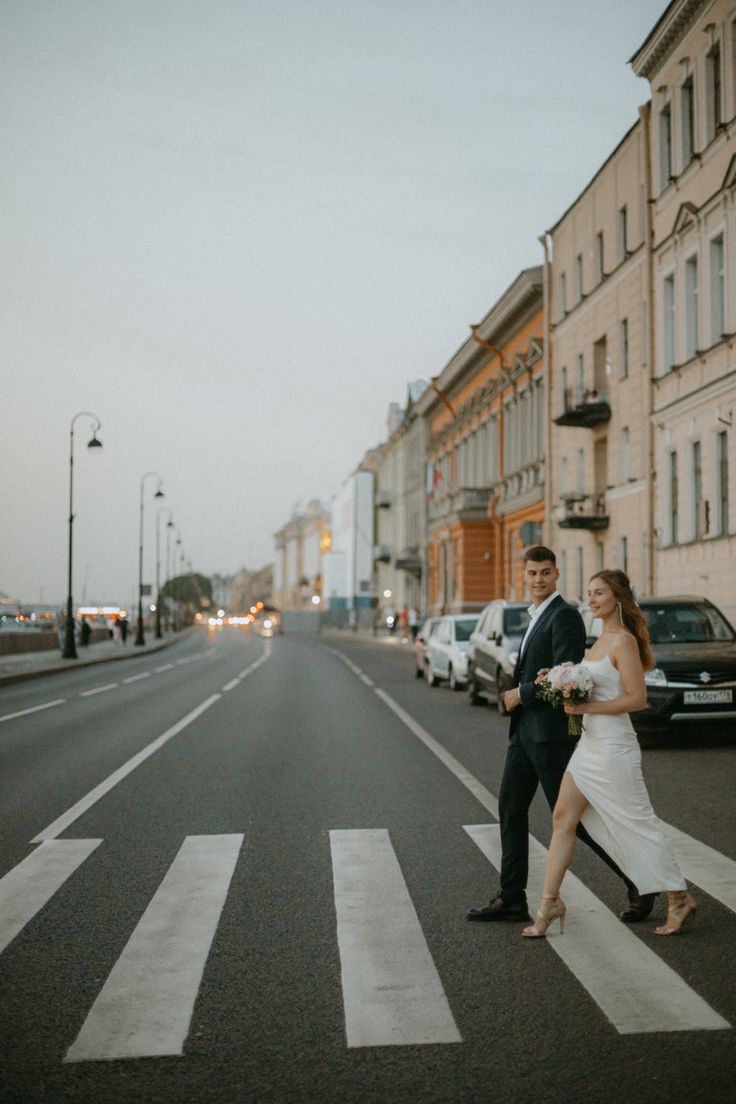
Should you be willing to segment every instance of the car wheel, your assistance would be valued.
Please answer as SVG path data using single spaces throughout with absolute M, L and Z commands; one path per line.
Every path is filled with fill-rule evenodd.
M 458 691 L 462 689 L 462 685 L 457 679 L 452 665 L 450 665 L 448 675 L 449 673 L 449 684 L 450 688 L 454 691 Z
M 468 692 L 470 704 L 474 706 L 478 706 L 484 704 L 484 700 L 480 692 L 480 687 L 477 678 L 473 675 L 471 675 L 468 684 Z
M 425 675 L 426 681 L 428 686 L 435 687 L 439 684 L 436 676 L 432 670 L 431 666 L 429 662 L 427 662 L 425 669 L 426 674 Z

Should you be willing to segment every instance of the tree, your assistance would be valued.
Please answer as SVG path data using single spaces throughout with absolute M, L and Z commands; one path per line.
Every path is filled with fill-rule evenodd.
M 188 606 L 194 610 L 199 611 L 210 606 L 212 601 L 212 584 L 211 579 L 198 573 L 190 572 L 167 581 L 160 591 L 162 600 L 168 598 Z

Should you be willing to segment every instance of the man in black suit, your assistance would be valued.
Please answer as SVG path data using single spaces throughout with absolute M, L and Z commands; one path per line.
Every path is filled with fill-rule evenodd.
M 538 698 L 535 682 L 539 670 L 567 661 L 579 662 L 584 656 L 586 635 L 583 621 L 578 611 L 567 603 L 555 589 L 559 575 L 554 551 L 540 545 L 529 548 L 525 553 L 524 576 L 533 604 L 530 608 L 530 623 L 520 647 L 515 670 L 516 687 L 504 693 L 504 705 L 511 716 L 509 744 L 499 798 L 499 811 L 502 847 L 501 883 L 499 893 L 486 907 L 468 909 L 467 920 L 529 920 L 526 892 L 528 869 L 528 811 L 540 782 L 551 809 L 555 805 L 562 779 L 575 744 L 568 732 L 567 715 Z M 651 911 L 656 894 L 641 895 L 613 861 L 580 825 L 578 834 L 626 884 L 630 905 L 620 916 L 626 923 L 645 919 Z

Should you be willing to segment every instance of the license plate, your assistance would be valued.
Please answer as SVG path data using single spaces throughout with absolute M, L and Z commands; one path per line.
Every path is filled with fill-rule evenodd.
M 733 690 L 701 690 L 685 691 L 683 696 L 684 704 L 712 704 L 731 703 L 733 700 Z

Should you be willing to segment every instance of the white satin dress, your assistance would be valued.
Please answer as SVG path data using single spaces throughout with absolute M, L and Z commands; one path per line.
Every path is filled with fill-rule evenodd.
M 589 802 L 581 821 L 593 838 L 615 861 L 642 893 L 684 890 L 686 884 L 676 860 L 674 850 L 661 822 L 653 811 L 641 770 L 641 752 L 629 714 L 587 714 L 583 716 L 583 732 L 567 767 L 577 787 Z M 623 680 L 608 656 L 601 659 L 583 661 L 594 682 L 591 701 L 613 700 L 624 692 Z

